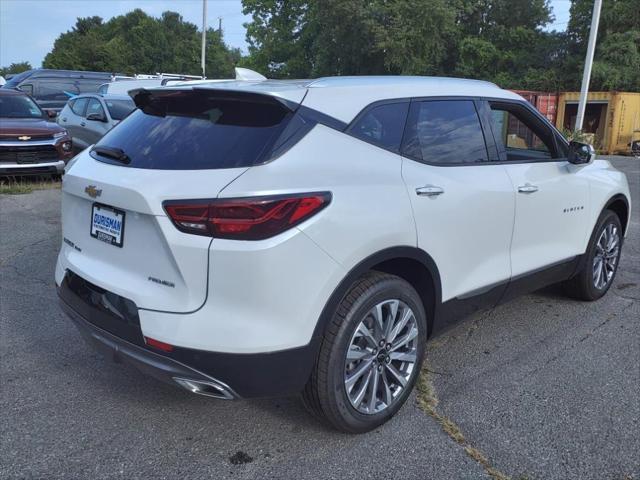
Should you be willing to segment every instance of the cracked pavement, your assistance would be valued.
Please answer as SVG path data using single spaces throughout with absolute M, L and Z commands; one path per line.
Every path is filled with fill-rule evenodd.
M 45 190 L 26 195 L 0 196 L 0 478 L 127 478 L 280 478 L 347 479 L 352 478 L 489 479 L 483 467 L 469 457 L 416 402 L 415 394 L 393 420 L 369 435 L 351 436 L 333 432 L 309 417 L 296 398 L 225 402 L 195 396 L 147 378 L 130 368 L 111 363 L 89 348 L 57 306 L 52 274 L 60 241 L 59 190 Z M 428 344 L 428 366 L 440 413 L 457 424 L 469 444 L 484 454 L 491 466 L 515 479 L 640 479 L 640 268 L 640 160 L 617 157 L 613 164 L 627 172 L 635 206 L 616 281 L 607 296 L 596 303 L 582 303 L 565 298 L 553 287 L 515 300 L 490 311 L 472 316 Z

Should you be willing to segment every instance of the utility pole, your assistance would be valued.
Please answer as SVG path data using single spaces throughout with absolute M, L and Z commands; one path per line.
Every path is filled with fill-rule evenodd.
M 221 38 L 222 36 L 222 18 L 220 15 L 218 18 L 218 33 Z
M 207 0 L 203 0 L 203 6 L 202 29 L 201 63 L 202 77 L 206 79 L 206 73 L 205 69 L 206 61 L 205 63 L 206 57 L 206 41 L 207 19 Z
M 593 9 L 591 26 L 589 34 L 588 44 L 582 81 L 576 122 L 574 130 L 578 131 L 582 130 L 585 112 L 591 73 L 599 22 L 602 0 L 595 0 Z

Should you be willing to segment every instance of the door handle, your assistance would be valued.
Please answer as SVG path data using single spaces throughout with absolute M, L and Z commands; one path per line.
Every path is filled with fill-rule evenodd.
M 82 127 L 86 126 L 85 122 L 80 122 L 80 124 Z
M 416 194 L 419 196 L 427 196 L 431 197 L 440 195 L 444 193 L 444 189 L 440 187 L 433 185 L 426 185 L 422 187 L 416 188 Z
M 67 118 L 62 118 L 62 120 L 63 122 L 67 122 Z
M 529 183 L 524 184 L 526 185 L 522 185 L 518 187 L 518 192 L 523 193 L 529 194 L 530 193 L 534 193 L 538 191 L 538 187 Z

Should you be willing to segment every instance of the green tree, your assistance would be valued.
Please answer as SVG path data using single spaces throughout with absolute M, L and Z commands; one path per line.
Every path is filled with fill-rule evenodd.
M 312 35 L 310 31 L 315 30 L 313 25 L 309 25 L 309 13 L 310 7 L 306 1 L 300 0 L 243 0 L 243 13 L 251 15 L 251 22 L 246 24 L 248 49 L 250 54 L 247 62 L 247 66 L 264 73 L 273 78 L 287 77 L 292 78 L 301 78 L 308 77 L 312 69 L 312 63 L 310 51 Z
M 377 26 L 377 45 L 380 52 L 384 52 L 384 64 L 390 73 L 408 75 L 443 75 L 449 73 L 457 47 L 460 30 L 457 20 L 457 11 L 456 4 L 446 0 L 426 0 L 422 2 L 407 1 L 395 2 L 382 2 L 385 22 Z
M 139 8 L 124 15 L 114 17 L 105 23 L 100 17 L 78 18 L 75 26 L 69 31 L 60 35 L 54 44 L 54 49 L 44 58 L 43 67 L 49 68 L 106 71 L 129 74 L 165 72 L 170 73 L 201 74 L 200 60 L 201 46 L 200 33 L 195 25 L 186 21 L 177 13 L 168 11 L 163 13 L 160 18 L 151 17 Z M 207 58 L 206 73 L 209 78 L 228 78 L 233 76 L 233 67 L 241 60 L 240 50 L 228 48 L 219 32 L 209 29 L 207 37 Z
M 542 30 L 552 19 L 548 0 L 370 0 L 324 0 L 320 2 L 297 0 L 243 0 L 244 13 L 252 15 L 252 21 L 246 25 L 249 45 L 249 61 L 254 68 L 272 77 L 312 77 L 325 75 L 382 74 L 449 75 L 491 80 L 509 88 L 536 88 L 553 89 L 559 84 L 556 72 L 560 64 L 564 36 Z
M 548 31 L 547 26 L 554 20 L 549 0 L 330 0 L 316 1 L 292 0 L 243 0 L 244 13 L 252 15 L 246 29 L 250 55 L 246 62 L 271 78 L 312 77 L 325 75 L 382 74 L 450 75 L 490 80 L 506 88 L 553 91 L 579 88 L 594 0 L 572 0 L 570 21 L 567 32 Z M 640 91 L 640 11 L 637 0 L 608 0 L 604 2 L 592 78 L 592 88 Z
M 383 20 L 384 13 L 377 1 L 365 2 L 356 2 L 340 0 L 322 0 L 324 1 L 310 3 L 305 33 L 312 66 L 309 76 L 343 75 L 386 73 L 385 56 L 377 37 L 378 26 Z
M 5 77 L 10 74 L 17 74 L 29 70 L 33 68 L 29 62 L 25 60 L 25 62 L 17 62 L 12 63 L 7 67 L 0 67 L 0 76 Z
M 637 0 L 609 0 L 603 1 L 590 86 L 590 90 L 615 90 L 640 91 L 640 10 Z M 566 80 L 564 87 L 570 90 L 579 90 L 581 81 L 593 8 L 593 0 L 573 0 L 570 10 L 570 20 L 567 31 L 566 56 L 562 73 Z
M 561 62 L 558 52 L 563 42 L 563 36 L 554 32 L 548 32 L 543 29 L 552 19 L 551 9 L 547 0 L 463 0 L 459 10 L 458 22 L 461 26 L 462 34 L 455 73 L 463 77 L 487 79 L 507 88 L 554 90 L 559 86 L 555 73 Z
M 247 25 L 247 40 L 249 44 L 249 65 L 271 77 L 303 77 L 329 75 L 380 74 L 430 74 L 444 72 L 443 64 L 449 57 L 449 47 L 455 39 L 456 5 L 444 0 L 425 0 L 421 2 L 402 0 L 391 2 L 384 0 L 324 0 L 320 2 L 297 0 L 243 0 L 243 11 L 253 18 Z

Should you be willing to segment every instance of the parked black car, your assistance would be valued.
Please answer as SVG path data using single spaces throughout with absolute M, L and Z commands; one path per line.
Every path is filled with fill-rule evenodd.
M 27 93 L 36 100 L 41 108 L 60 111 L 69 99 L 82 93 L 96 93 L 100 85 L 111 80 L 112 73 L 42 69 L 33 69 L 14 76 L 1 88 L 8 88 L 19 89 Z

